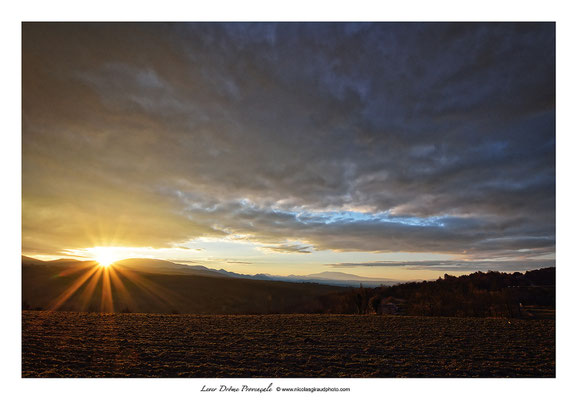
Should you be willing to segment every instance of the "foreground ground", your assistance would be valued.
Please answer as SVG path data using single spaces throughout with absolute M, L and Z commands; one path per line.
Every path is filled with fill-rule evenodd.
M 497 319 L 328 315 L 203 316 L 147 314 L 113 314 L 23 311 L 22 325 L 22 376 L 28 377 L 554 377 L 555 359 L 554 320 L 517 320 Z

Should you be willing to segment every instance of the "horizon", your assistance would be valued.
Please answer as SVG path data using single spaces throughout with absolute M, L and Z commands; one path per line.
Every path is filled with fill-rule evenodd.
M 377 279 L 418 280 L 490 270 L 514 272 L 555 266 L 555 136 L 554 55 L 555 25 L 551 23 L 463 23 L 459 24 L 355 23 L 174 23 L 170 24 L 22 23 L 22 254 L 38 259 L 93 258 L 104 252 L 109 259 L 144 258 L 183 261 L 243 274 L 306 275 L 332 270 Z
M 110 260 L 103 262 L 96 259 L 60 258 L 54 258 L 46 259 L 30 257 L 22 254 L 23 257 L 36 261 L 47 262 L 79 262 L 84 263 L 88 262 L 93 263 L 97 266 L 106 268 L 122 266 L 123 261 L 143 260 L 160 261 L 175 265 L 207 268 L 214 271 L 238 272 L 227 270 L 218 266 L 209 267 L 192 261 L 151 258 L 130 258 Z M 259 275 L 265 275 L 274 278 L 278 278 L 303 277 L 329 273 L 341 274 L 358 278 L 369 279 L 379 283 L 380 279 L 384 282 L 390 281 L 395 284 L 421 281 L 422 279 L 397 280 L 381 276 L 377 277 L 363 276 L 349 272 L 328 269 L 326 270 L 305 275 L 294 274 L 284 275 L 276 275 L 267 273 L 259 272 L 252 274 L 242 274 L 249 277 L 253 277 Z M 531 271 L 548 268 L 555 268 L 555 266 L 541 266 L 537 265 L 531 268 L 516 268 L 506 271 L 499 271 L 495 268 L 487 267 L 456 274 L 452 271 L 443 269 L 444 273 L 434 277 L 422 280 L 429 281 L 439 279 L 446 275 L 457 277 L 470 275 L 479 272 L 485 273 L 492 272 L 499 272 L 510 273 Z M 164 267 L 158 267 L 162 270 Z M 331 280 L 331 278 L 326 279 Z

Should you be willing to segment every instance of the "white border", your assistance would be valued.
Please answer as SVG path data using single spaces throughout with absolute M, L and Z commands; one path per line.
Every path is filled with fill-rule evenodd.
M 363 379 L 313 380 L 314 385 L 332 384 L 352 387 L 350 394 L 298 394 L 299 397 L 336 396 L 341 399 L 369 395 L 384 398 L 470 399 L 507 398 L 540 399 L 569 397 L 566 393 L 576 392 L 572 385 L 573 371 L 577 357 L 574 342 L 575 289 L 578 284 L 573 250 L 575 221 L 573 202 L 576 198 L 575 179 L 575 112 L 573 108 L 577 91 L 575 73 L 578 69 L 574 48 L 577 35 L 575 24 L 576 15 L 570 5 L 561 6 L 554 2 L 532 1 L 486 1 L 482 2 L 446 1 L 347 1 L 318 2 L 301 0 L 289 2 L 257 1 L 214 1 L 210 3 L 183 1 L 113 1 L 83 2 L 69 1 L 23 1 L 3 6 L 2 29 L 2 110 L 8 121 L 1 134 L 0 157 L 2 164 L 2 230 L 3 279 L 2 298 L 4 317 L 2 333 L 2 368 L 3 392 L 22 399 L 41 398 L 45 400 L 124 398 L 156 399 L 177 397 L 188 399 L 204 395 L 208 398 L 236 396 L 230 394 L 214 395 L 199 393 L 202 384 L 216 380 L 192 379 L 68 379 L 20 379 L 20 284 L 20 233 L 21 103 L 20 99 L 21 83 L 21 21 L 213 21 L 249 21 L 266 20 L 289 21 L 367 20 L 378 21 L 557 21 L 557 276 L 558 280 L 557 313 L 557 379 Z M 270 380 L 277 383 L 301 385 L 311 385 L 312 379 Z M 262 380 L 241 380 L 258 384 Z

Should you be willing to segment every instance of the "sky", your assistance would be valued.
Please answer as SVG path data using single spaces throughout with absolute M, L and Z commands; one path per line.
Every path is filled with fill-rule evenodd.
M 112 246 L 119 258 L 152 257 L 245 273 L 304 274 L 330 270 L 392 279 L 427 279 L 482 270 L 520 271 L 555 265 L 555 24 L 376 23 L 124 24 L 23 23 L 22 28 L 22 254 L 43 259 L 70 257 L 91 259 L 98 247 Z

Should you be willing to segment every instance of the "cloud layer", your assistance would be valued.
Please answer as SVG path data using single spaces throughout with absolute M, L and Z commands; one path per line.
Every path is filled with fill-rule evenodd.
M 249 239 L 271 252 L 307 252 L 318 250 L 385 252 L 436 252 L 482 258 L 534 256 L 555 252 L 555 161 L 554 24 L 396 24 L 33 24 L 23 24 L 23 250 L 48 253 L 112 240 L 118 245 L 166 247 L 200 237 L 221 237 Z
M 329 264 L 329 266 L 336 268 L 380 267 L 393 268 L 403 267 L 412 270 L 454 271 L 486 271 L 490 270 L 511 271 L 518 271 L 551 267 L 555 266 L 555 260 L 543 260 L 539 260 L 481 261 L 462 261 L 458 260 L 454 261 L 426 260 L 428 261 L 405 261 L 401 262 L 391 261 L 384 261 L 357 263 L 343 263 Z

